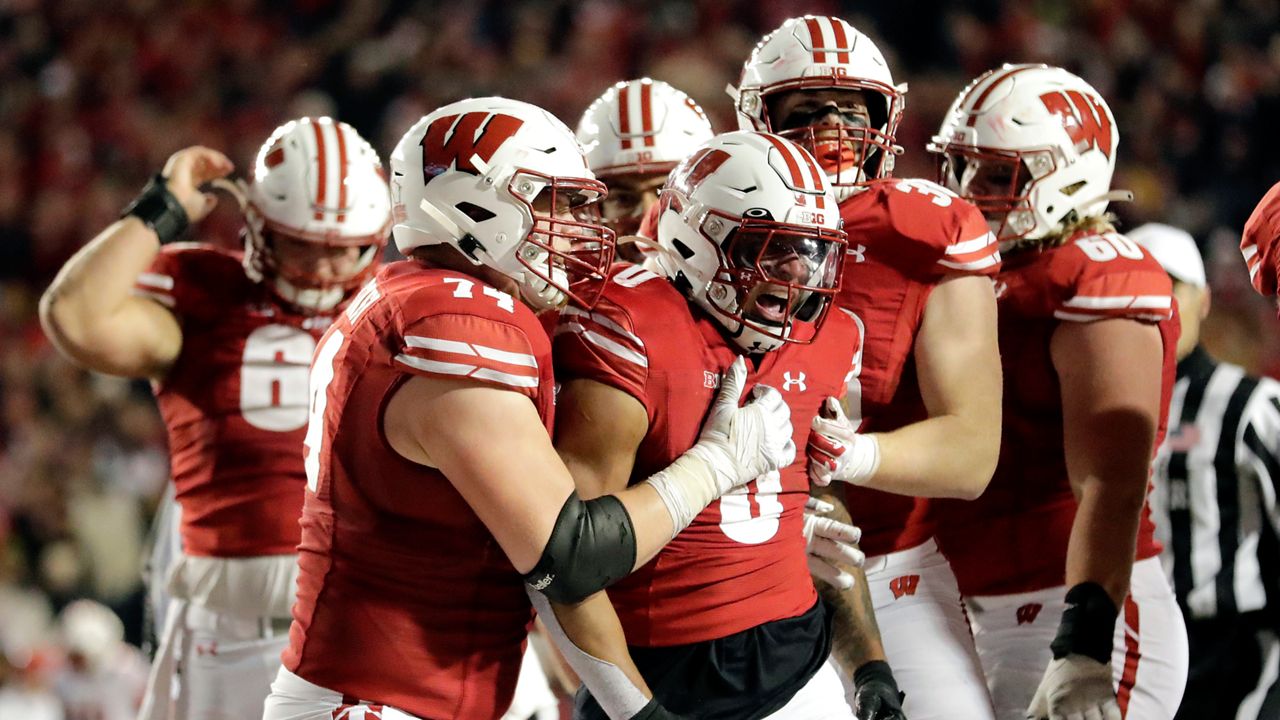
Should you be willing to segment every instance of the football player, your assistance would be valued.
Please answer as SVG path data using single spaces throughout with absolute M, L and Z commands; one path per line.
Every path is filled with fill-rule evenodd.
M 577 139 L 586 151 L 588 164 L 595 175 L 607 186 L 609 193 L 602 204 L 602 219 L 618 236 L 617 256 L 621 260 L 639 264 L 645 257 L 645 249 L 636 239 L 643 217 L 657 201 L 658 193 L 671 170 L 697 147 L 714 135 L 712 127 L 701 107 L 686 94 L 664 82 L 643 78 L 616 83 L 592 103 L 580 119 L 576 133 Z
M 201 188 L 233 171 L 231 160 L 213 149 L 193 146 L 175 153 L 121 217 L 68 261 L 42 299 L 41 318 L 48 335 L 62 352 L 85 367 L 110 374 L 151 379 L 168 432 L 173 479 L 181 509 L 181 553 L 168 573 L 168 590 L 178 601 L 166 618 L 143 717 L 202 718 L 259 715 L 287 639 L 305 478 L 301 452 L 308 402 L 308 367 L 317 341 L 354 290 L 376 270 L 391 222 L 388 187 L 376 152 L 350 126 L 325 118 L 304 118 L 279 127 L 259 150 L 247 196 L 244 252 L 175 241 L 213 209 L 216 197 Z M 169 697 L 173 671 L 181 675 L 176 698 Z
M 600 590 L 643 564 L 719 495 L 793 460 L 795 452 L 786 405 L 776 390 L 758 387 L 746 407 L 737 406 L 748 373 L 741 364 L 731 367 L 695 444 L 631 490 L 583 501 L 550 441 L 555 398 L 550 339 L 535 312 L 560 308 L 567 301 L 590 308 L 612 259 L 613 234 L 600 224 L 594 205 L 605 195 L 568 128 L 541 108 L 500 97 L 453 102 L 420 119 L 399 142 L 392 156 L 393 236 L 408 260 L 387 266 L 354 298 L 318 345 L 310 380 L 310 421 L 304 443 L 308 487 L 301 521 L 300 572 L 289 647 L 265 708 L 265 718 L 323 718 L 396 711 L 428 719 L 496 720 L 511 703 L 533 604 L 574 669 L 610 709 L 610 718 L 665 717 L 631 664 L 616 615 Z
M 1187 674 L 1187 640 L 1181 614 L 1161 568 L 1145 498 L 1153 453 L 1163 436 L 1174 373 L 1178 326 L 1168 275 L 1145 250 L 1116 231 L 1105 211 L 1109 201 L 1129 194 L 1110 190 L 1119 136 L 1109 106 L 1091 85 L 1063 69 L 1041 65 L 1006 65 L 977 77 L 956 99 L 929 149 L 939 155 L 941 180 L 981 209 L 1000 241 L 1005 263 L 999 277 L 999 337 L 1005 389 L 1002 452 L 990 489 L 977 501 L 943 508 L 939 538 L 958 576 L 999 718 L 1171 719 L 1178 707 Z
M 771 134 L 741 131 L 724 134 L 700 146 L 674 170 L 661 192 L 657 236 L 660 252 L 644 266 L 624 266 L 614 272 L 594 310 L 567 309 L 560 318 L 553 353 L 561 386 L 555 443 L 585 497 L 620 491 L 670 462 L 695 442 L 701 420 L 716 396 L 716 377 L 745 355 L 751 364 L 748 380 L 780 387 L 792 411 L 797 443 L 807 440 L 809 420 L 828 396 L 839 395 L 861 354 L 858 320 L 847 312 L 830 312 L 846 243 L 829 184 L 810 155 L 794 144 Z M 804 511 L 809 485 L 803 462 L 760 477 L 713 502 L 649 563 L 609 590 L 641 674 L 664 706 L 676 713 L 701 718 L 851 718 L 837 673 L 825 664 L 830 651 L 830 626 L 825 605 L 818 601 L 805 559 Z M 581 697 L 577 718 L 602 717 L 592 701 Z M 857 529 L 845 526 L 827 541 L 856 542 Z M 848 548 L 847 560 L 856 560 L 856 548 Z
M 995 333 L 995 299 L 990 278 L 999 269 L 999 250 L 979 211 L 931 181 L 891 178 L 905 89 L 895 83 L 884 58 L 871 40 L 839 17 L 807 16 L 789 19 L 759 43 L 744 66 L 735 102 L 741 127 L 778 132 L 810 150 L 835 187 L 849 241 L 838 305 L 856 313 L 865 324 L 861 373 L 850 382 L 844 405 L 816 420 L 808 455 L 815 483 L 845 482 L 840 493 L 864 531 L 862 549 L 867 553 L 866 582 L 831 598 L 836 608 L 836 658 L 855 681 L 847 688 L 862 717 L 898 717 L 897 686 L 906 690 L 905 712 L 914 720 L 991 717 L 990 705 L 953 574 L 937 548 L 921 497 L 976 497 L 986 487 L 998 453 L 1001 390 Z
M 1252 285 L 1262 295 L 1274 299 L 1277 294 L 1277 284 L 1280 279 L 1280 198 L 1280 183 L 1276 183 L 1263 197 L 1253 211 L 1244 228 L 1240 248 L 1248 268 Z

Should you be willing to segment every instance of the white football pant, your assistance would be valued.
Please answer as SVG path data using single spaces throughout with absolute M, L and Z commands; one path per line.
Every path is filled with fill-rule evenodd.
M 864 568 L 885 652 L 899 687 L 905 693 L 904 712 L 910 720 L 994 720 L 993 710 L 968 624 L 955 577 L 948 562 L 938 549 L 935 541 L 931 539 L 916 547 L 867 559 Z
M 1168 720 L 1173 717 L 1183 697 L 1188 669 L 1188 646 L 1183 618 L 1157 557 L 1135 563 L 1131 575 L 1130 592 L 1116 622 L 1112 663 L 1119 707 L 1125 720 Z M 1052 657 L 1050 646 L 1065 610 L 1065 585 L 1044 590 L 1010 595 L 966 598 L 981 663 L 987 677 L 998 720 L 1022 720 Z

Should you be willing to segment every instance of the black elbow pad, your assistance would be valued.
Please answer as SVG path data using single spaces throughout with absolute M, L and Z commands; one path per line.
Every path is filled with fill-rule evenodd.
M 615 496 L 607 495 L 583 503 L 575 491 L 570 494 L 563 505 L 538 564 L 524 578 L 525 582 L 554 602 L 565 604 L 578 602 L 631 573 L 636 557 L 636 544 L 633 524 L 624 506 Z

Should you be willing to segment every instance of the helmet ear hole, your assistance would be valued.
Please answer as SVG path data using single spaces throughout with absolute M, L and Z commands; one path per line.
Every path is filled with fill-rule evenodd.
M 483 207 L 467 201 L 463 201 L 456 204 L 455 208 L 472 220 L 477 223 L 485 221 L 497 217 L 495 213 Z
M 672 243 L 674 247 L 684 260 L 688 260 L 692 258 L 696 255 L 696 251 L 679 239 L 673 239 Z

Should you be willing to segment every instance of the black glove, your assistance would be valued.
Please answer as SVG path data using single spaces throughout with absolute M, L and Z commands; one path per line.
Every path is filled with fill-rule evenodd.
M 652 698 L 638 713 L 632 716 L 631 720 L 687 720 L 685 716 L 675 714 L 667 710 L 660 705 L 656 698 Z
M 854 675 L 855 690 L 853 707 L 857 720 L 907 720 L 901 706 L 906 694 L 899 690 L 889 665 L 883 661 L 870 661 L 858 668 Z

